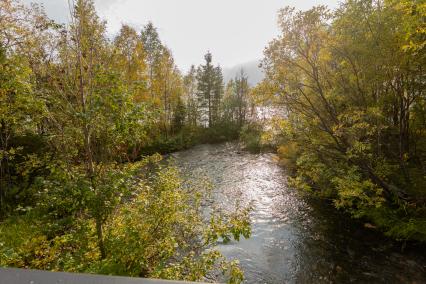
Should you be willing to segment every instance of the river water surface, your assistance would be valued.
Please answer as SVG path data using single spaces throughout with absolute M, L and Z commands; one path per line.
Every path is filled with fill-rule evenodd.
M 274 154 L 251 154 L 240 150 L 237 144 L 201 145 L 188 150 L 172 154 L 178 164 L 186 174 L 196 177 L 208 176 L 214 186 L 214 196 L 226 205 L 239 201 L 243 204 L 253 203 L 253 211 L 251 215 L 252 225 L 252 235 L 250 239 L 218 246 L 220 250 L 228 259 L 238 259 L 245 274 L 246 283 L 426 283 L 426 261 L 424 248 L 409 246 L 402 251 L 401 244 L 395 244 L 374 230 L 365 228 L 362 223 L 356 222 L 325 204 L 317 201 L 308 200 L 295 190 L 287 186 L 285 170 L 278 165 Z

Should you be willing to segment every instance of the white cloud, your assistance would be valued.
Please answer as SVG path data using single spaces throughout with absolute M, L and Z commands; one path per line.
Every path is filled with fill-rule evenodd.
M 315 5 L 326 4 L 334 8 L 339 0 L 208 0 L 95 0 L 96 5 L 99 15 L 108 22 L 108 29 L 111 34 L 115 34 L 123 23 L 130 24 L 139 29 L 150 20 L 157 27 L 162 39 L 171 49 L 178 65 L 182 70 L 187 70 L 191 64 L 198 64 L 202 62 L 204 53 L 209 49 L 213 54 L 215 62 L 219 62 L 224 68 L 261 58 L 264 47 L 278 34 L 276 19 L 278 9 L 287 5 L 294 6 L 299 9 L 307 9 Z M 37 2 L 43 2 L 49 15 L 58 21 L 63 22 L 68 18 L 68 9 L 67 0 L 37 0 Z
M 49 16 L 57 22 L 64 23 L 68 22 L 69 18 L 69 11 L 68 0 L 23 0 L 23 3 L 27 4 L 34 3 L 42 4 Z M 122 1 L 123 0 L 95 0 L 95 4 L 98 11 L 99 12 L 107 11 L 114 3 Z M 70 0 L 71 5 L 73 2 L 73 0 Z

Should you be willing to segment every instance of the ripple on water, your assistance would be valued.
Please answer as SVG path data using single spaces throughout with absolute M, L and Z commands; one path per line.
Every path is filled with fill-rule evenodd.
M 276 164 L 274 154 L 262 154 L 254 155 L 240 151 L 235 143 L 227 143 L 219 145 L 199 145 L 189 150 L 176 153 L 172 155 L 184 172 L 195 177 L 207 175 L 214 185 L 214 196 L 225 205 L 232 205 L 237 199 L 243 204 L 252 204 L 254 209 L 251 215 L 252 221 L 252 237 L 247 240 L 217 245 L 223 254 L 229 258 L 239 260 L 244 271 L 247 283 L 426 283 L 426 254 L 423 248 L 402 254 L 399 248 L 375 232 L 364 228 L 358 224 L 321 203 L 303 199 L 296 191 L 287 187 L 285 171 Z

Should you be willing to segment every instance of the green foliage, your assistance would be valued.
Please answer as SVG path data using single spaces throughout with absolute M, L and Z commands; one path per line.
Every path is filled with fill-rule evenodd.
M 257 124 L 251 123 L 253 124 L 247 124 L 242 127 L 240 134 L 240 139 L 243 143 L 245 148 L 250 151 L 253 152 L 259 152 L 261 151 L 263 146 L 262 144 L 262 140 L 263 128 L 261 124 Z
M 216 267 L 218 261 L 224 258 L 215 250 L 204 250 L 215 245 L 217 238 L 203 238 L 204 232 L 227 235 L 231 233 L 237 241 L 241 234 L 249 238 L 250 232 L 247 214 L 239 213 L 239 216 L 226 217 L 228 216 L 212 217 L 209 225 L 203 220 L 201 202 L 208 192 L 184 184 L 175 168 L 163 168 L 150 178 L 150 183 L 142 182 L 138 186 L 140 192 L 133 202 L 120 208 L 112 221 L 108 225 L 108 249 L 111 253 L 111 259 L 105 262 L 110 273 L 110 268 L 117 269 L 116 273 L 123 271 L 134 276 L 157 277 L 172 279 L 199 280 Z M 232 225 L 225 228 L 216 219 L 219 218 L 224 219 Z
M 175 63 L 171 52 L 161 41 L 155 27 L 150 23 L 139 32 L 125 24 L 113 41 L 106 36 L 106 24 L 98 17 L 93 0 L 77 0 L 72 10 L 70 25 L 64 26 L 56 24 L 46 16 L 42 8 L 36 5 L 27 7 L 18 0 L 0 1 L 0 142 L 0 265 L 60 271 L 72 271 L 196 280 L 202 280 L 214 271 L 223 271 L 233 283 L 241 282 L 244 276 L 235 263 L 228 263 L 214 248 L 217 239 L 204 239 L 205 232 L 215 233 L 211 227 L 219 221 L 204 220 L 200 200 L 206 196 L 202 189 L 187 187 L 175 168 L 158 166 L 161 156 L 145 157 L 158 152 L 166 153 L 186 148 L 196 143 L 227 140 L 238 134 L 238 129 L 221 122 L 223 83 L 220 67 L 210 67 L 208 76 L 210 109 L 208 113 L 218 127 L 206 129 L 198 125 L 200 121 L 195 67 L 190 76 L 183 78 Z M 220 235 L 237 238 L 250 236 L 248 216 L 242 208 L 243 214 L 226 215 L 216 211 L 213 220 L 220 220 Z
M 238 139 L 238 130 L 240 129 L 239 125 L 228 121 L 219 121 L 212 127 L 202 129 L 200 134 L 199 141 L 203 143 L 219 143 Z
M 207 125 L 209 127 L 213 127 L 219 121 L 220 117 L 220 112 L 221 102 L 223 94 L 223 78 L 222 71 L 220 66 L 214 67 L 212 64 L 212 55 L 209 51 L 204 57 L 206 62 L 205 65 L 200 65 L 197 70 L 196 78 L 197 80 L 198 102 L 198 106 L 200 110 L 201 115 L 200 117 L 202 120 L 203 125 Z
M 262 151 L 272 151 L 279 150 L 278 147 L 279 143 L 276 141 L 278 140 L 276 134 L 277 131 L 274 122 L 269 122 L 251 121 L 245 123 L 241 128 L 239 136 L 240 141 L 243 145 L 243 147 L 251 152 L 258 153 Z M 283 154 L 283 147 L 281 147 L 281 154 Z
M 36 146 L 43 148 L 44 144 L 43 138 L 34 135 L 34 127 L 41 120 L 44 109 L 42 102 L 34 93 L 31 84 L 31 70 L 25 57 L 19 56 L 19 54 L 10 54 L 0 43 L 0 154 L 0 217 L 11 209 L 24 200 L 23 195 L 26 195 L 25 189 L 29 187 L 37 171 L 43 167 L 42 163 L 36 153 L 38 150 L 33 148 Z M 32 143 L 37 145 L 29 145 Z
M 345 177 L 335 177 L 332 182 L 336 189 L 338 196 L 334 201 L 335 206 L 338 208 L 345 208 L 349 210 L 353 210 L 352 212 L 356 217 L 360 217 L 368 213 L 364 212 L 367 211 L 371 208 L 380 208 L 385 201 L 383 194 L 383 190 L 369 180 L 363 180 L 359 173 L 355 169 L 351 169 Z
M 287 111 L 278 129 L 279 153 L 282 161 L 294 175 L 290 180 L 290 184 L 321 197 L 332 200 L 336 207 L 349 211 L 354 217 L 370 219 L 387 234 L 398 239 L 424 240 L 426 235 L 424 210 L 426 193 L 424 189 L 426 184 L 424 165 L 426 155 L 424 73 L 423 67 L 425 63 L 424 50 L 424 5 L 415 1 L 381 1 L 358 0 L 345 2 L 332 12 L 322 5 L 303 12 L 288 7 L 281 10 L 279 23 L 283 34 L 271 43 L 265 52 L 264 64 L 267 77 L 262 87 L 277 95 L 275 101 Z
M 105 223 L 105 239 L 106 257 L 100 261 L 100 253 L 97 242 L 95 221 L 85 218 L 93 213 L 90 207 L 99 207 L 91 204 L 89 208 L 84 207 L 71 209 L 64 213 L 69 201 L 63 201 L 63 206 L 58 207 L 59 197 L 66 197 L 60 193 L 44 194 L 40 198 L 45 205 L 33 210 L 22 216 L 11 218 L 0 226 L 0 265 L 51 270 L 89 272 L 118 275 L 124 275 L 197 281 L 203 279 L 210 273 L 221 271 L 229 278 L 231 283 L 239 283 L 244 278 L 235 263 L 227 262 L 224 258 L 214 247 L 220 238 L 226 241 L 250 236 L 249 208 L 237 208 L 235 212 L 225 213 L 217 208 L 210 213 L 207 221 L 204 216 L 204 208 L 200 205 L 209 195 L 207 182 L 190 183 L 181 179 L 178 170 L 173 167 L 156 165 L 157 158 L 153 157 L 146 165 L 154 165 L 153 171 L 144 178 L 134 178 L 125 182 L 128 191 L 111 217 Z M 46 215 L 45 210 L 59 214 L 74 214 L 73 222 L 63 227 L 52 229 L 52 222 L 59 219 L 58 215 Z M 58 190 L 70 193 L 72 189 L 65 187 Z M 112 183 L 113 192 L 119 192 Z M 68 200 L 79 199 L 71 195 Z M 55 208 L 51 207 L 45 208 L 50 204 L 55 204 Z M 140 169 L 141 164 L 133 166 Z

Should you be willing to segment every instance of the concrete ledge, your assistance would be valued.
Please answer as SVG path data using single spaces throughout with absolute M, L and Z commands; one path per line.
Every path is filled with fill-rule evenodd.
M 59 272 L 49 272 L 45 271 L 7 268 L 0 268 L 0 284 L 177 284 L 188 283 L 190 282 L 171 281 L 150 279 L 136 278 L 96 275 Z

